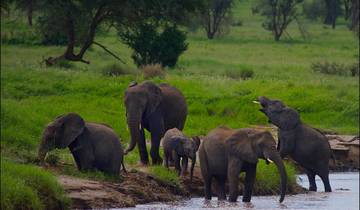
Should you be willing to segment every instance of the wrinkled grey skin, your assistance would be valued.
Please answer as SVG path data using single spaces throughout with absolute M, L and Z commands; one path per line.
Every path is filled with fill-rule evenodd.
M 120 140 L 113 130 L 109 127 L 103 124 L 91 123 L 84 122 L 84 121 L 77 113 L 70 113 L 58 117 L 46 127 L 43 133 L 40 146 L 38 150 L 38 158 L 42 164 L 48 151 L 50 151 L 56 148 L 60 149 L 69 148 L 75 160 L 77 166 L 79 170 L 88 170 L 97 169 L 104 172 L 115 175 L 119 175 L 121 164 L 123 164 L 123 149 L 120 143 Z M 125 172 L 124 165 L 123 168 Z
M 199 147 L 200 143 L 200 139 L 196 136 L 191 139 L 186 136 L 177 128 L 174 128 L 167 131 L 162 139 L 162 144 L 164 152 L 164 163 L 167 168 L 169 167 L 169 163 L 171 156 L 174 161 L 175 167 L 178 172 L 178 175 L 185 175 L 187 170 L 188 162 L 189 157 L 192 161 L 190 177 L 191 181 L 193 177 L 193 172 L 196 161 L 196 153 Z M 180 160 L 181 162 L 181 168 L 180 165 Z
M 280 203 L 284 200 L 287 182 L 287 175 L 281 158 L 276 148 L 276 142 L 268 131 L 261 131 L 254 129 L 247 128 L 235 130 L 225 127 L 218 127 L 210 132 L 204 139 L 201 144 L 199 150 L 199 155 L 201 171 L 204 182 L 205 190 L 205 199 L 211 199 L 211 186 L 212 178 L 216 179 L 219 187 L 218 200 L 222 200 L 226 199 L 225 188 L 225 183 L 228 179 L 230 188 L 229 197 L 229 202 L 236 202 L 238 196 L 239 172 L 246 172 L 245 183 L 245 187 L 242 200 L 244 202 L 250 202 L 256 174 L 256 167 L 259 158 L 274 162 L 279 171 L 281 180 L 280 189 Z
M 262 96 L 258 99 L 262 108 L 260 109 L 268 118 L 270 122 L 278 127 L 279 129 L 278 149 L 282 158 L 288 155 L 306 170 L 310 185 L 309 190 L 312 191 L 316 191 L 317 187 L 315 181 L 315 175 L 319 175 L 323 182 L 326 192 L 331 192 L 331 187 L 329 181 L 329 160 L 331 156 L 331 149 L 328 141 L 322 133 L 315 129 L 301 122 L 298 112 L 291 108 L 286 106 L 285 104 L 278 100 L 272 100 Z
M 159 154 L 160 141 L 164 134 L 168 129 L 175 128 L 182 130 L 184 126 L 187 114 L 187 106 L 185 98 L 179 90 L 167 84 L 161 84 L 157 86 L 153 82 L 146 81 L 140 84 L 131 83 L 125 92 L 124 100 L 126 111 L 127 123 L 130 131 L 131 137 L 130 143 L 125 151 L 126 154 L 134 149 L 137 143 L 142 164 L 148 164 L 148 154 L 145 141 L 144 128 L 148 130 L 151 134 L 151 143 L 150 154 L 153 164 L 161 164 L 162 160 Z

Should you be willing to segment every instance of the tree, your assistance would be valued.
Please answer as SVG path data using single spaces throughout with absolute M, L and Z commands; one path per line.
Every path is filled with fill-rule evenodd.
M 88 0 L 42 0 L 41 9 L 51 15 L 43 15 L 44 19 L 50 22 L 54 22 L 53 17 L 56 21 L 56 30 L 60 33 L 64 31 L 67 37 L 67 46 L 65 52 L 61 55 L 57 57 L 50 57 L 45 60 L 48 65 L 53 65 L 58 61 L 64 59 L 71 61 L 78 61 L 89 64 L 90 62 L 84 59 L 85 52 L 94 44 L 100 47 L 113 56 L 121 61 L 121 59 L 110 51 L 103 45 L 95 41 L 96 32 L 100 26 L 106 23 L 113 25 L 117 24 L 117 30 L 125 30 L 129 28 L 138 26 L 141 22 L 152 23 L 158 26 L 164 26 L 160 23 L 181 23 L 184 19 L 186 12 L 190 12 L 196 9 L 197 5 L 200 0 L 183 0 L 181 1 L 175 0 Z M 74 50 L 77 45 L 79 50 Z
M 260 15 L 265 16 L 266 20 L 262 24 L 265 29 L 273 32 L 274 37 L 275 41 L 279 41 L 281 37 L 290 23 L 297 18 L 298 13 L 296 8 L 298 4 L 304 1 L 302 0 L 258 0 L 255 4 L 253 8 L 253 13 L 260 13 Z
M 352 7 L 352 0 L 343 0 L 342 3 L 343 1 L 344 9 L 344 16 L 345 20 L 348 20 L 350 18 Z
M 109 52 L 105 46 L 95 41 L 96 32 L 99 26 L 107 21 L 110 21 L 114 15 L 118 16 L 122 14 L 122 12 L 126 5 L 123 1 L 111 0 L 52 0 L 43 0 L 40 5 L 41 5 L 42 11 L 46 11 L 41 16 L 43 20 L 55 24 L 53 29 L 59 33 L 65 33 L 67 38 L 67 44 L 65 52 L 61 55 L 56 57 L 50 57 L 44 60 L 48 66 L 56 63 L 60 60 L 79 61 L 87 64 L 91 63 L 84 59 L 85 52 L 94 44 L 98 45 Z M 75 47 L 79 45 L 79 49 L 76 53 Z M 110 54 L 119 59 L 115 54 L 111 53 Z
M 226 27 L 230 24 L 231 16 L 231 9 L 233 5 L 233 0 L 206 0 L 204 6 L 200 11 L 200 15 L 199 16 L 201 24 L 205 30 L 207 35 L 208 39 L 213 39 L 216 35 L 220 35 L 223 31 L 224 28 Z
M 359 35 L 359 0 L 352 0 L 351 16 L 351 20 L 350 29 L 354 31 L 357 35 L 358 37 Z
M 326 15 L 324 20 L 324 24 L 331 25 L 333 29 L 334 29 L 336 25 L 336 21 L 337 17 L 341 14 L 341 5 L 339 0 L 325 0 L 326 10 Z

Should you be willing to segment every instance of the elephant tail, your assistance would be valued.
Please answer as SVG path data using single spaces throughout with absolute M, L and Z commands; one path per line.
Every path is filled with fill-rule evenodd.
M 207 153 L 205 149 L 203 144 L 201 144 L 199 150 L 199 154 L 201 173 L 203 177 L 204 180 L 207 177 L 209 177 L 209 165 L 207 155 Z

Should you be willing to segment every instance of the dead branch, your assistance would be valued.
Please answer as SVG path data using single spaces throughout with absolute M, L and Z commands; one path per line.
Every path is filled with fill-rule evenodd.
M 97 45 L 103 49 L 104 50 L 111 55 L 124 64 L 126 64 L 126 62 L 124 61 L 119 57 L 106 48 L 105 46 L 97 42 L 93 41 L 93 44 Z

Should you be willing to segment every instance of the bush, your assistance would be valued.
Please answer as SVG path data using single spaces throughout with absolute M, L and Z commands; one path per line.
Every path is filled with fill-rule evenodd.
M 240 79 L 240 78 L 244 80 L 248 79 L 253 77 L 254 73 L 252 69 L 245 67 L 247 68 L 243 68 L 239 70 L 235 69 L 231 70 L 227 70 L 225 73 L 226 76 L 233 79 Z
M 105 66 L 101 71 L 101 73 L 105 76 L 119 76 L 123 75 L 132 74 L 132 71 L 127 67 L 125 67 L 121 65 L 115 64 L 110 64 L 112 65 Z
M 156 77 L 164 78 L 165 76 L 165 72 L 161 65 L 159 64 L 148 64 L 150 65 L 146 65 L 141 68 L 142 71 L 144 76 L 144 79 L 148 79 Z
M 67 43 L 67 36 L 64 29 L 66 27 L 59 26 L 59 21 L 55 17 L 51 18 L 52 14 L 43 14 L 43 16 L 38 17 L 36 26 L 39 34 L 41 35 L 41 44 L 46 45 L 66 45 Z
M 185 32 L 178 30 L 176 26 L 164 26 L 163 32 L 159 32 L 158 27 L 152 24 L 146 23 L 148 24 L 141 24 L 133 28 L 126 31 L 122 30 L 119 33 L 119 35 L 122 39 L 129 47 L 133 49 L 132 57 L 134 61 L 137 66 L 141 66 L 149 64 L 155 64 L 157 63 L 163 66 L 174 67 L 177 61 L 179 56 L 187 49 L 186 36 Z
M 240 77 L 244 80 L 248 79 L 253 77 L 254 73 L 252 69 L 242 69 L 240 72 Z
M 10 209 L 65 209 L 69 208 L 70 202 L 68 198 L 66 198 L 62 188 L 51 174 L 33 166 L 17 164 L 1 160 L 1 209 L 5 210 Z
M 317 62 L 312 64 L 311 67 L 314 72 L 332 75 L 349 76 L 349 75 L 354 76 L 358 76 L 359 74 L 359 67 L 357 63 L 356 63 L 352 65 L 347 65 L 341 64 L 334 62 L 331 63 L 326 61 L 324 62 Z
M 234 20 L 231 25 L 234 26 L 239 26 L 239 27 L 243 25 L 243 21 L 240 19 L 236 20 Z

